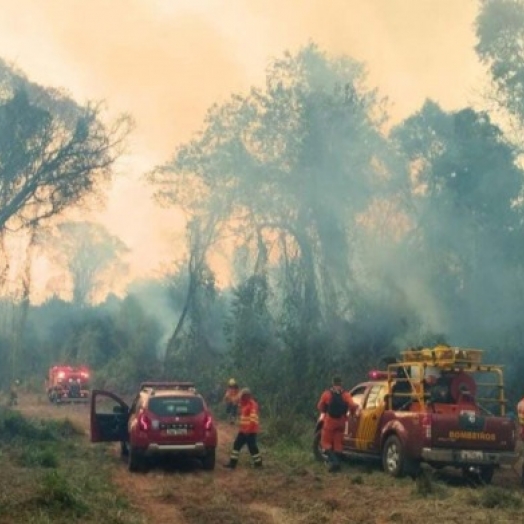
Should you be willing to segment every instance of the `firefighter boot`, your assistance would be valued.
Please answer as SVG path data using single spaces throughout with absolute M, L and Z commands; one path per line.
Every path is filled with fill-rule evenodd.
M 262 468 L 263 464 L 262 463 L 262 459 L 260 455 L 260 454 L 256 453 L 258 454 L 252 456 L 253 463 L 253 467 L 256 468 Z
M 340 463 L 338 459 L 337 455 L 333 450 L 329 450 L 326 454 L 327 454 L 327 459 L 328 471 L 331 472 L 335 472 L 339 470 L 340 468 Z
M 226 464 L 224 464 L 224 467 L 230 469 L 234 469 L 237 467 L 238 461 L 238 451 L 236 454 L 233 450 L 233 452 L 230 458 L 229 457 L 229 462 Z

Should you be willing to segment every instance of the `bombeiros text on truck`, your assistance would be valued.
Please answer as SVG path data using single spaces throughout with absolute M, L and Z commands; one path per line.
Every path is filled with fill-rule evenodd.
M 496 469 L 504 465 L 513 465 L 518 459 L 516 422 L 507 416 L 502 366 L 482 363 L 483 350 L 443 346 L 433 348 L 409 349 L 403 352 L 399 360 L 388 365 L 385 371 L 370 371 L 368 381 L 356 385 L 349 391 L 362 409 L 357 416 L 348 418 L 345 428 L 343 454 L 347 456 L 361 455 L 374 456 L 382 460 L 383 469 L 392 476 L 415 475 L 423 462 L 435 468 L 450 467 L 460 468 L 465 476 L 489 483 Z M 323 459 L 320 443 L 320 432 L 323 422 L 322 415 L 315 426 L 314 451 L 316 458 Z

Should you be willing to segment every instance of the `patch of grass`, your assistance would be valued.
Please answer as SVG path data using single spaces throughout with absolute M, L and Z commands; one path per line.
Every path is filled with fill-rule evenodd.
M 88 505 L 82 500 L 80 491 L 66 478 L 64 474 L 58 471 L 52 471 L 44 475 L 41 480 L 40 486 L 34 499 L 37 505 L 43 506 L 51 509 L 54 511 L 67 511 L 71 512 L 77 516 L 85 515 L 88 511 Z
M 266 513 L 255 509 L 251 509 L 245 505 L 239 503 L 238 499 L 230 494 L 215 488 L 210 492 L 205 492 L 205 504 L 202 498 L 203 494 L 201 490 L 184 491 L 183 494 L 176 490 L 171 490 L 163 489 L 157 496 L 163 503 L 175 505 L 182 514 L 185 520 L 189 524 L 225 524 L 269 524 L 270 520 Z
M 59 464 L 58 454 L 52 449 L 47 447 L 41 449 L 35 448 L 26 448 L 19 454 L 18 463 L 23 467 L 57 468 Z
M 56 440 L 56 436 L 49 427 L 40 423 L 27 419 L 18 412 L 7 408 L 0 408 L 0 432 L 4 441 L 25 440 L 37 441 Z
M 282 443 L 305 449 L 311 449 L 314 425 L 308 419 L 299 417 L 294 413 L 290 411 L 286 412 L 279 412 L 271 415 L 264 420 L 264 430 L 259 437 L 262 444 L 269 446 Z
M 45 421 L 46 426 L 56 437 L 61 438 L 67 438 L 84 435 L 85 433 L 84 429 L 78 424 L 67 417 L 62 419 L 54 419 Z
M 298 467 L 304 467 L 304 465 L 313 462 L 312 452 L 300 446 L 297 446 L 285 441 L 281 441 L 262 451 L 271 456 L 275 460 L 277 464 L 283 465 L 287 468 L 294 469 Z
M 17 412 L 1 412 L 3 428 L 9 428 L 9 438 L 0 440 L 0 450 L 3 459 L 0 471 L 0 524 L 18 522 L 44 524 L 74 524 L 78 523 L 93 524 L 102 522 L 106 524 L 144 524 L 145 520 L 111 482 L 115 461 L 108 460 L 107 450 L 90 445 L 83 439 L 79 439 L 77 435 L 84 432 L 82 428 L 67 419 L 42 421 L 25 418 Z
M 507 509 L 520 509 L 523 505 L 523 496 L 517 492 L 495 486 L 489 486 L 479 491 L 471 492 L 468 500 L 471 505 L 484 507 L 490 509 L 496 508 Z

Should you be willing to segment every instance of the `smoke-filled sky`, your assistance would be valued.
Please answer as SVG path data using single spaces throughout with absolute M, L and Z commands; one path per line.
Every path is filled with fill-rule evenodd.
M 109 196 L 108 208 L 100 219 L 131 248 L 134 275 L 149 273 L 177 257 L 183 226 L 180 217 L 157 209 L 139 178 L 144 171 L 167 160 L 178 142 L 188 139 L 199 126 L 207 108 L 232 92 L 247 90 L 251 85 L 262 83 L 267 61 L 287 49 L 292 51 L 312 40 L 330 53 L 345 53 L 367 64 L 370 83 L 391 99 L 390 113 L 396 121 L 416 110 L 427 96 L 439 101 L 446 110 L 472 103 L 482 89 L 483 73 L 474 53 L 475 40 L 473 27 L 478 5 L 474 0 L 97 0 L 0 0 L 0 55 L 23 70 L 31 80 L 47 85 L 66 88 L 80 103 L 89 99 L 105 99 L 112 113 L 130 112 L 137 124 L 130 143 L 130 154 L 119 165 L 119 175 Z

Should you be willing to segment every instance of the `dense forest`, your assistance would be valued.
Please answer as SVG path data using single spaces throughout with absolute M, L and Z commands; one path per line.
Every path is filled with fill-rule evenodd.
M 522 138 L 524 131 L 524 3 L 519 0 L 483 0 L 476 22 L 477 55 L 490 74 L 491 84 L 476 105 L 449 112 L 430 99 L 415 113 L 394 126 L 388 115 L 388 104 L 368 82 L 365 65 L 347 56 L 330 56 L 313 42 L 271 60 L 264 83 L 210 108 L 200 129 L 189 142 L 179 145 L 169 160 L 144 175 L 153 188 L 159 205 L 182 209 L 187 219 L 186 258 L 160 279 L 131 282 L 124 298 L 111 293 L 101 301 L 94 298 L 126 269 L 126 246 L 99 224 L 70 219 L 70 211 L 102 199 L 133 123 L 125 115 L 107 124 L 101 104 L 80 105 L 59 89 L 39 86 L 4 61 L 0 63 L 0 285 L 4 291 L 0 309 L 0 385 L 5 388 L 15 378 L 32 387 L 41 388 L 48 366 L 57 362 L 86 363 L 96 371 L 95 384 L 121 391 L 132 389 L 141 379 L 192 379 L 209 394 L 231 376 L 252 388 L 265 410 L 312 413 L 318 393 L 333 373 L 341 373 L 347 386 L 361 379 L 368 369 L 381 366 L 381 359 L 406 347 L 439 342 L 486 349 L 490 361 L 507 364 L 506 379 L 512 401 L 524 394 L 520 378 L 524 370 L 524 250 Z M 39 305 L 30 302 L 32 265 L 42 251 L 50 255 L 71 287 L 71 298 L 52 296 Z M 231 285 L 219 288 L 209 257 L 219 249 L 228 255 Z

